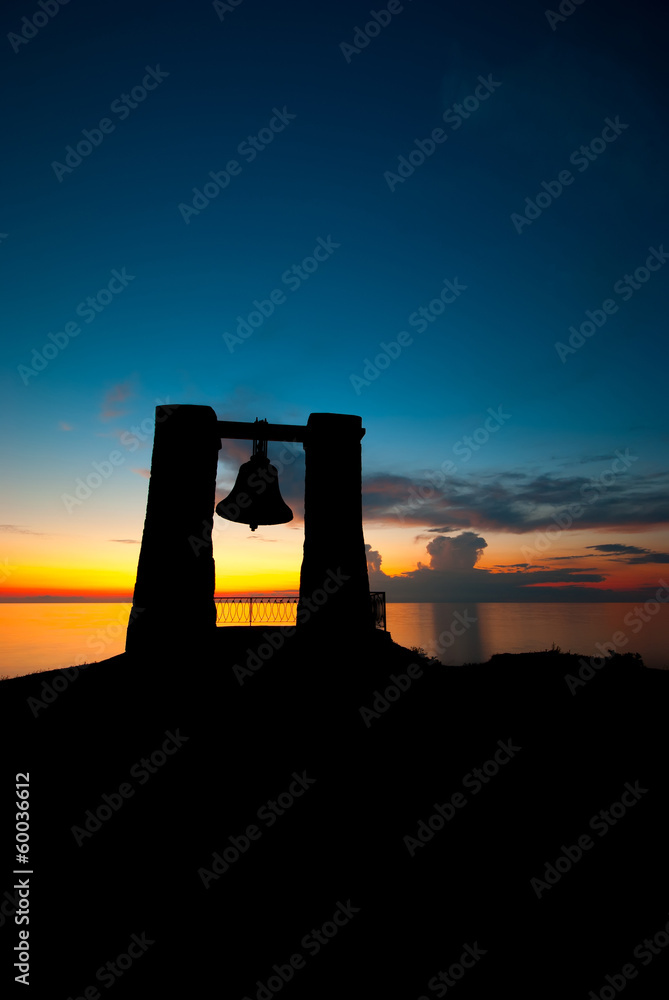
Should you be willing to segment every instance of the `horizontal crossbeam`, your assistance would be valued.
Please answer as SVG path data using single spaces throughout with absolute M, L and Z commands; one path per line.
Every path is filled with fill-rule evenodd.
M 217 433 L 221 438 L 232 439 L 254 440 L 258 439 L 258 432 L 262 429 L 262 440 L 277 442 L 305 442 L 313 432 L 307 425 L 281 424 L 268 423 L 264 425 L 260 425 L 253 422 L 231 421 L 217 421 Z M 366 433 L 363 427 L 359 432 L 361 438 Z M 347 420 L 360 419 L 353 417 L 346 417 Z
M 268 423 L 262 427 L 262 440 L 280 442 L 294 441 L 299 442 L 305 442 L 307 435 L 307 425 L 279 424 Z M 259 431 L 259 426 L 253 422 L 229 421 L 217 421 L 217 432 L 221 438 L 234 439 L 255 440 Z

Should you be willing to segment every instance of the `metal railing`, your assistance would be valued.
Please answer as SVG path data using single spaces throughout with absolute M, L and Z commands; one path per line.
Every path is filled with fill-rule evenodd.
M 370 592 L 370 598 L 372 606 L 372 613 L 376 629 L 386 630 L 386 592 Z
M 217 612 L 217 624 L 268 624 L 272 623 L 281 624 L 295 624 L 297 611 L 298 598 L 272 598 L 260 596 L 253 597 L 215 597 Z
M 260 595 L 251 597 L 215 597 L 216 611 L 216 624 L 221 626 L 234 624 L 243 625 L 259 625 L 264 624 L 295 625 L 297 621 L 297 609 L 299 597 L 273 598 Z M 386 611 L 385 592 L 370 592 L 370 601 L 375 627 L 382 630 L 386 630 Z

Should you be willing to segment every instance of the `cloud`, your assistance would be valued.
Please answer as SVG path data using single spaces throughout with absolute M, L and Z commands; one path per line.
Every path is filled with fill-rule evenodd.
M 634 554 L 648 553 L 648 549 L 621 544 L 612 544 L 594 545 L 586 546 L 587 549 L 592 549 L 601 553 Z
M 426 547 L 426 551 L 430 556 L 430 569 L 440 571 L 452 571 L 472 569 L 480 558 L 484 548 L 488 547 L 486 541 L 472 532 L 466 532 L 460 535 L 450 538 L 439 536 L 430 541 Z
M 588 567 L 556 567 L 540 564 L 511 564 L 490 569 L 477 568 L 476 564 L 487 544 L 483 536 L 467 531 L 452 538 L 441 536 L 430 540 L 426 548 L 429 565 L 419 562 L 416 569 L 397 575 L 388 575 L 382 569 L 382 555 L 366 545 L 370 589 L 385 591 L 389 602 L 435 603 L 440 602 L 571 601 L 636 600 L 645 599 L 645 588 L 623 593 L 590 585 L 604 583 L 607 577 L 600 570 Z
M 131 468 L 131 471 L 147 479 L 150 479 L 150 470 L 145 468 Z
M 139 544 L 139 541 L 134 539 L 111 539 L 108 541 L 124 544 Z
M 0 524 L 0 532 L 25 534 L 34 535 L 41 535 L 44 533 L 35 531 L 22 525 L 8 524 Z
M 99 418 L 103 422 L 123 416 L 128 413 L 128 409 L 119 409 L 117 404 L 125 402 L 129 398 L 136 394 L 129 380 L 113 385 L 105 394 L 101 406 Z
M 59 421 L 58 425 L 60 430 L 65 431 L 71 431 L 74 429 L 72 425 L 63 421 Z
M 622 560 L 617 560 L 624 562 L 629 565 L 654 564 L 662 564 L 669 563 L 669 554 L 663 553 L 652 553 L 652 552 L 647 555 L 633 557 Z
M 657 564 L 669 563 L 669 554 L 654 552 L 648 549 L 627 545 L 610 543 L 596 546 L 586 546 L 586 548 L 595 550 L 601 554 L 609 557 L 612 561 L 624 563 L 628 565 Z
M 363 480 L 363 512 L 366 523 L 411 527 L 442 534 L 440 526 L 449 525 L 451 530 L 492 530 L 519 534 L 556 528 L 560 520 L 581 529 L 616 528 L 632 531 L 669 522 L 669 473 L 642 473 L 633 466 L 628 470 L 606 478 L 551 474 L 517 473 L 512 476 L 502 473 L 453 475 L 429 478 L 379 473 Z
M 372 550 L 371 545 L 365 544 L 368 572 L 380 572 L 382 558 L 379 552 L 375 550 Z

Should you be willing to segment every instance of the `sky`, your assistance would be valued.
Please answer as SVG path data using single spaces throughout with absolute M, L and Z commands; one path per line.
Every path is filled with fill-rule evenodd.
M 0 163 L 2 312 L 0 598 L 127 597 L 132 594 L 146 503 L 155 407 L 166 402 L 210 405 L 222 419 L 305 424 L 310 412 L 352 413 L 363 419 L 363 515 L 372 589 L 385 590 L 389 601 L 626 601 L 652 597 L 669 575 L 665 382 L 669 349 L 665 329 L 669 265 L 665 46 L 657 3 L 565 2 L 551 11 L 533 3 L 394 1 L 390 4 L 180 0 L 106 5 L 8 0 L 0 13 L 0 64 L 5 152 Z M 217 594 L 295 592 L 302 558 L 304 454 L 269 448 L 293 522 L 257 531 L 215 517 Z M 252 446 L 244 441 L 222 441 L 216 499 L 225 498 Z

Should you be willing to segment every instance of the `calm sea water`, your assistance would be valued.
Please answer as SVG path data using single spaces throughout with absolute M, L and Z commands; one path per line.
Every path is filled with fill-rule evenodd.
M 630 604 L 506 603 L 462 604 L 388 604 L 386 624 L 395 642 L 407 647 L 418 646 L 448 665 L 487 661 L 493 653 L 543 650 L 557 644 L 562 650 L 600 656 L 604 647 L 640 653 L 647 667 L 669 668 L 669 606 L 650 601 L 647 606 Z M 28 603 L 24 604 L 0 604 L 0 675 L 13 676 L 101 660 L 123 652 L 130 603 Z

